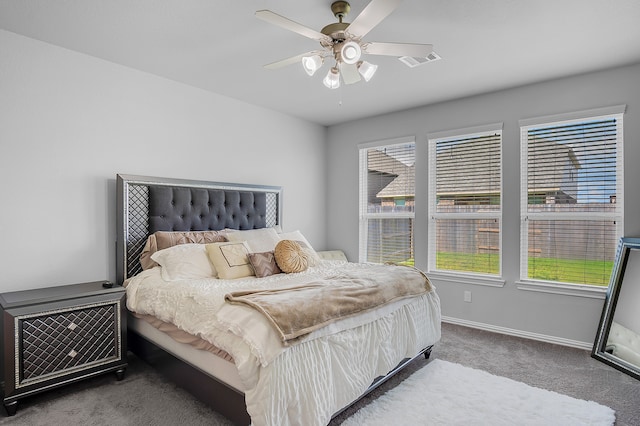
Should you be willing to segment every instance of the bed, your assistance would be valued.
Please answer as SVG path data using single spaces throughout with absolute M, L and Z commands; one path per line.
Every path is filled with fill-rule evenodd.
M 419 356 L 427 356 L 440 337 L 440 308 L 437 294 L 423 273 L 408 267 L 359 264 L 338 260 L 325 260 L 317 254 L 300 231 L 282 231 L 282 187 L 194 181 L 117 174 L 117 280 L 127 288 L 129 350 L 238 425 L 323 425 Z M 317 320 L 335 303 L 341 315 Z M 343 308 L 340 301 L 357 299 L 357 306 Z M 229 261 L 239 249 L 246 262 Z M 367 284 L 354 297 L 354 282 Z M 309 300 L 330 300 L 330 303 L 313 303 L 303 306 Z M 392 280 L 400 290 L 389 294 Z M 277 273 L 279 264 L 285 265 L 286 273 Z M 210 260 L 212 270 L 207 270 L 205 258 Z

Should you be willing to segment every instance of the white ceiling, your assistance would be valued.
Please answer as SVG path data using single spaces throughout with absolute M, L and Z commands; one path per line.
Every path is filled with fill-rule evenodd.
M 307 76 L 298 64 L 275 70 L 264 70 L 262 65 L 315 49 L 318 43 L 254 17 L 255 10 L 268 9 L 317 30 L 335 21 L 330 9 L 331 0 L 271 0 L 241 1 L 189 0 L 0 0 L 0 28 L 46 42 L 315 122 L 330 125 L 364 117 L 559 77 L 622 65 L 640 62 L 640 0 L 404 0 L 396 10 L 365 37 L 365 41 L 430 43 L 443 59 L 411 69 L 392 57 L 370 56 L 368 60 L 379 65 L 378 72 L 370 82 L 349 85 L 333 91 L 325 88 L 321 81 L 328 69 L 327 63 L 314 77 Z M 351 0 L 351 12 L 345 21 L 350 23 L 370 0 Z

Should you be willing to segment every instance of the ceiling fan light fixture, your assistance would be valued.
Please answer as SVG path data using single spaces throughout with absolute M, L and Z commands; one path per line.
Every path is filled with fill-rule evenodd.
M 377 70 L 378 66 L 379 65 L 372 64 L 366 61 L 361 61 L 358 65 L 358 71 L 363 78 L 364 78 L 365 82 L 368 82 L 373 76 Z
M 433 44 L 409 43 L 372 42 L 362 41 L 365 36 L 397 8 L 402 0 L 367 0 L 368 4 L 351 23 L 343 22 L 350 9 L 349 1 L 332 1 L 331 10 L 338 21 L 325 26 L 319 31 L 307 27 L 269 10 L 259 10 L 255 12 L 255 17 L 318 42 L 323 50 L 313 50 L 265 65 L 266 69 L 275 69 L 295 63 L 302 63 L 303 68 L 309 76 L 314 75 L 323 65 L 325 58 L 335 58 L 335 64 L 324 77 L 323 83 L 327 88 L 334 89 L 341 87 L 342 83 L 349 85 L 356 83 L 363 79 L 368 83 L 379 67 L 363 60 L 363 54 L 388 56 L 397 58 L 407 65 L 413 67 L 424 62 L 440 59 L 433 51 Z
M 322 67 L 323 63 L 323 58 L 319 55 L 314 55 L 310 56 L 306 56 L 302 58 L 302 65 L 305 71 L 309 76 L 313 76 L 318 69 Z
M 332 67 L 328 72 L 326 76 L 323 80 L 323 83 L 327 88 L 332 89 L 336 89 L 340 87 L 340 76 L 339 71 L 337 67 Z
M 354 41 L 344 42 L 340 50 L 340 57 L 343 62 L 350 65 L 355 64 L 359 61 L 362 55 L 362 51 L 360 45 Z

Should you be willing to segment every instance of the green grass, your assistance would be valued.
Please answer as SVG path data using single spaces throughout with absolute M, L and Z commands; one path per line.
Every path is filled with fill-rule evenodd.
M 486 254 L 478 254 L 447 252 L 438 252 L 436 259 L 436 268 L 440 270 L 446 270 L 464 272 L 472 272 L 497 275 L 499 272 L 499 255 L 494 253 Z
M 610 276 L 613 266 L 613 261 L 581 260 L 575 260 L 544 258 L 529 258 L 529 279 L 543 280 L 567 283 L 593 285 L 606 287 L 609 283 Z M 499 271 L 499 256 L 495 254 L 476 254 L 445 252 L 438 252 L 436 260 L 436 266 L 438 270 L 490 274 L 497 275 Z M 414 266 L 414 258 L 396 263 Z
M 396 262 L 395 263 L 399 265 L 410 266 L 415 266 L 415 260 L 412 258 L 411 258 L 404 261 Z
M 579 260 L 572 260 L 545 258 L 529 258 L 529 278 L 534 279 L 572 283 L 593 285 L 600 286 L 608 286 L 611 272 L 613 267 L 613 261 Z

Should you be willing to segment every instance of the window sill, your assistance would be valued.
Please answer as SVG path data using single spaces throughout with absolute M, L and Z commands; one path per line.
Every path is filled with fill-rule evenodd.
M 452 282 L 465 284 L 489 286 L 492 287 L 505 287 L 505 280 L 497 277 L 491 277 L 476 275 L 455 273 L 433 272 L 428 272 L 427 275 L 430 279 L 440 281 Z
M 576 284 L 556 284 L 528 281 L 516 281 L 516 285 L 519 290 L 557 294 L 590 298 L 599 299 L 605 299 L 607 290 L 607 287 L 598 287 Z

